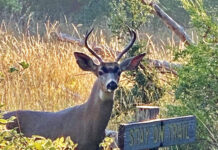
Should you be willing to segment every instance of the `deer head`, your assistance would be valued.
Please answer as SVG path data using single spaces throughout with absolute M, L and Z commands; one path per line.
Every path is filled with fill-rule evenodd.
M 98 78 L 99 82 L 100 80 L 101 89 L 105 92 L 111 93 L 112 92 L 117 88 L 121 73 L 124 71 L 136 69 L 140 62 L 143 58 L 145 55 L 145 53 L 126 59 L 120 63 L 119 62 L 119 61 L 124 54 L 132 47 L 136 39 L 136 34 L 133 30 L 129 29 L 130 34 L 132 38 L 130 42 L 127 46 L 117 57 L 115 62 L 104 62 L 89 46 L 87 42 L 89 36 L 93 30 L 93 28 L 91 31 L 86 34 L 85 41 L 85 45 L 89 52 L 97 58 L 100 63 L 99 65 L 95 64 L 93 60 L 90 57 L 83 53 L 76 52 L 74 53 L 77 63 L 82 70 L 86 71 L 90 71 L 94 73 Z

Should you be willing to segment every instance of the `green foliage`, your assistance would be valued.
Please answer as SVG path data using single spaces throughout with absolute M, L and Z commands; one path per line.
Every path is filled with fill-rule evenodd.
M 191 114 L 196 116 L 198 120 L 198 126 L 197 133 L 198 137 L 197 142 L 200 145 L 197 145 L 197 149 L 205 149 L 209 147 L 212 149 L 215 145 L 217 148 L 218 136 L 217 138 L 218 132 L 217 126 L 217 122 L 218 111 L 217 113 L 218 105 L 217 107 L 218 99 L 218 49 L 210 45 L 203 42 L 201 42 L 197 45 L 191 46 L 186 49 L 186 56 L 191 57 L 189 62 L 179 71 L 179 78 L 178 83 L 176 86 L 176 99 L 180 100 L 182 106 L 169 106 L 169 114 L 174 116 L 177 115 L 179 116 L 184 115 L 189 115 Z M 204 145 L 204 147 L 201 146 Z
M 0 12 L 7 11 L 12 12 L 16 12 L 20 11 L 22 7 L 19 1 L 20 0 L 0 0 Z
M 157 100 L 161 97 L 163 93 L 163 89 L 157 85 L 158 81 L 157 82 L 156 76 L 153 72 L 149 72 L 146 68 L 146 61 L 143 61 L 136 71 L 131 71 L 124 74 L 124 77 L 127 83 L 127 87 L 126 85 L 120 87 L 116 92 L 115 99 L 116 99 L 115 108 L 116 108 L 114 114 L 118 115 L 119 114 L 126 111 L 130 110 L 131 108 L 135 108 L 134 106 L 137 104 L 142 104 L 149 103 L 153 102 Z M 141 53 L 145 49 L 141 49 L 145 46 L 141 43 L 142 44 L 138 43 L 139 44 L 135 44 L 129 52 L 129 57 L 135 56 Z M 129 85 L 130 83 L 130 87 L 128 87 Z
M 5 129 L 5 125 L 9 122 L 13 121 L 15 118 L 16 117 L 12 117 L 9 119 L 8 120 L 2 119 L 2 115 L 3 115 L 1 112 L 0 117 L 0 149 L 5 150 L 16 150 L 14 149 L 23 150 L 64 150 L 62 149 L 74 150 L 77 146 L 77 144 L 76 144 L 71 141 L 70 137 L 68 137 L 65 139 L 62 137 L 57 139 L 53 141 L 40 136 L 33 136 L 30 138 L 29 138 L 22 136 L 22 134 L 17 133 L 16 129 L 11 130 L 7 130 Z
M 181 0 L 183 4 L 185 9 L 187 10 L 190 15 L 192 24 L 197 28 L 199 33 L 201 33 L 201 36 L 205 38 L 205 37 L 209 35 L 210 37 L 206 39 L 210 41 L 208 42 L 218 42 L 218 26 L 217 24 L 218 22 L 215 23 L 215 21 L 216 19 L 213 20 L 213 16 L 208 16 L 203 4 L 203 0 Z
M 188 60 L 187 64 L 180 69 L 178 71 L 179 78 L 177 83 L 175 86 L 175 93 L 176 99 L 182 104 L 178 106 L 168 105 L 168 112 L 170 116 L 195 115 L 198 121 L 197 132 L 197 138 L 196 143 L 189 145 L 179 146 L 183 149 L 218 149 L 218 127 L 217 129 L 218 103 L 218 52 L 217 41 L 218 31 L 216 23 L 208 16 L 203 7 L 203 2 L 200 0 L 182 0 L 185 9 L 190 13 L 191 21 L 197 28 L 200 32 L 201 36 L 201 39 L 198 44 L 187 47 L 184 51 L 179 54 L 180 57 L 184 57 Z
M 122 31 L 124 31 L 127 25 L 132 28 L 134 29 L 138 29 L 141 25 L 147 21 L 147 17 L 150 15 L 151 7 L 147 5 L 142 4 L 141 1 L 135 0 L 112 0 L 111 5 L 111 9 L 110 17 L 108 23 L 109 28 L 111 29 L 113 33 L 119 33 Z
M 74 14 L 78 14 L 78 11 L 84 6 L 84 2 L 83 1 L 79 2 L 78 0 L 0 0 L 0 11 L 4 11 L 4 12 L 9 15 L 2 15 L 0 12 L 0 19 L 5 19 L 5 20 L 9 19 L 6 17 L 13 15 L 14 15 L 14 19 L 18 19 L 19 21 L 27 23 L 28 19 L 32 19 L 38 22 L 42 21 L 46 22 L 48 20 L 53 21 L 58 20 L 65 21 L 65 15 L 67 19 L 70 19 L 73 15 Z M 32 16 L 31 17 L 31 18 L 28 17 Z
M 24 61 L 19 63 L 22 67 L 23 69 L 27 69 L 29 66 L 30 65 L 26 62 Z
M 204 5 L 204 9 L 206 10 L 207 14 L 208 14 L 213 18 L 214 16 L 214 18 L 218 16 L 218 1 L 214 0 L 205 0 L 203 1 Z
M 80 11 L 79 9 L 79 13 L 73 15 L 74 21 L 78 22 L 76 23 L 81 23 L 87 26 L 93 25 L 93 21 L 94 22 L 101 25 L 105 26 L 105 21 L 107 17 L 110 12 L 111 9 L 109 3 L 110 5 L 110 1 L 106 0 L 99 0 L 101 1 L 92 0 L 86 1 L 88 0 L 84 1 L 83 2 L 85 3 L 83 7 L 81 7 Z
M 110 146 L 114 141 L 114 139 L 109 137 L 107 137 L 101 142 L 103 143 L 100 143 L 99 147 L 102 147 L 103 150 L 110 150 L 111 149 Z M 114 148 L 114 150 L 115 150 L 115 149 Z
M 23 8 L 27 10 L 24 10 L 29 13 L 33 13 L 34 17 L 40 20 L 42 20 L 46 18 L 48 19 L 48 18 L 53 21 L 54 20 L 60 20 L 60 18 L 64 18 L 64 16 L 65 14 L 68 18 L 72 13 L 77 11 L 77 6 L 79 9 L 79 3 L 78 5 L 77 1 L 67 0 L 39 0 L 35 1 L 31 0 L 24 0 L 23 3 Z
M 10 67 L 9 70 L 10 74 L 11 73 L 19 70 L 15 67 Z
M 28 68 L 29 68 L 29 63 L 28 63 L 24 61 L 23 61 L 19 63 L 18 63 L 23 69 L 24 70 Z M 13 66 L 9 68 L 8 72 L 12 73 L 16 71 L 20 71 L 20 70 Z M 3 75 L 0 71 L 0 77 L 3 77 Z

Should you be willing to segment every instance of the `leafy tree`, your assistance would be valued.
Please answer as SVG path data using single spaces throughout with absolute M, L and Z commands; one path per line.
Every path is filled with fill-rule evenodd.
M 191 145 L 181 146 L 181 149 L 218 149 L 218 127 L 217 129 L 218 103 L 218 49 L 217 45 L 218 35 L 218 27 L 210 15 L 209 17 L 204 9 L 203 0 L 182 0 L 184 7 L 190 15 L 191 23 L 197 28 L 199 32 L 200 40 L 196 45 L 192 45 L 188 47 L 182 52 L 177 55 L 184 58 L 187 60 L 187 64 L 185 65 L 178 71 L 179 77 L 177 84 L 175 86 L 175 93 L 176 99 L 182 104 L 178 106 L 169 106 L 168 114 L 172 116 L 191 115 L 195 115 L 198 121 L 197 128 L 197 138 L 196 143 Z
M 73 20 L 78 23 L 81 23 L 87 26 L 89 26 L 93 24 L 95 21 L 95 24 L 99 24 L 105 26 L 105 20 L 107 20 L 107 16 L 109 15 L 111 9 L 109 3 L 110 5 L 110 1 L 106 0 L 99 0 L 101 1 L 95 0 L 79 0 L 84 2 L 82 3 L 84 4 L 79 11 L 78 14 L 74 14 L 73 16 Z
M 11 13 L 20 11 L 22 6 L 21 5 L 19 2 L 19 0 L 0 0 L 0 12 L 2 13 L 7 11 Z
M 80 10 L 80 5 L 82 5 L 83 4 L 77 1 L 67 0 L 39 0 L 35 1 L 31 0 L 20 0 L 20 2 L 22 5 L 22 15 L 24 15 L 26 13 L 33 13 L 34 17 L 38 19 L 38 20 L 42 20 L 47 17 L 48 18 L 51 20 L 59 20 L 64 17 L 64 14 L 67 17 L 72 16 L 72 14 L 78 11 L 79 8 Z
M 143 4 L 142 5 L 141 1 L 135 0 L 112 0 L 111 5 L 111 9 L 110 17 L 108 23 L 109 28 L 115 33 L 119 33 L 122 31 L 126 30 L 126 26 L 128 25 L 130 27 L 134 29 L 137 29 L 143 24 L 147 21 L 147 17 L 150 15 L 151 7 Z

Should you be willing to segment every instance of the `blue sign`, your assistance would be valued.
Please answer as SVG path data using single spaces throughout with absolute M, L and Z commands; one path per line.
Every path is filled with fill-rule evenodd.
M 165 119 L 159 119 L 148 121 L 134 123 L 126 124 L 122 124 L 120 125 L 118 138 L 119 142 L 119 147 L 123 150 L 138 150 L 154 148 L 159 147 L 164 147 L 168 146 L 188 143 L 193 142 L 195 141 L 196 121 L 196 120 L 195 116 L 183 116 L 185 117 L 180 117 Z

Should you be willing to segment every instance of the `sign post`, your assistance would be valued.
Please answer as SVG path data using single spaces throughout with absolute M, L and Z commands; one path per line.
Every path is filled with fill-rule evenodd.
M 157 119 L 158 114 L 159 116 L 160 108 L 156 106 L 150 106 L 142 105 L 138 105 L 140 106 L 136 106 L 136 122 L 140 122 L 154 119 Z M 146 149 L 149 150 L 158 150 L 158 148 L 153 148 L 151 149 Z
M 140 105 L 142 106 L 136 106 L 136 122 L 146 121 L 149 120 L 156 119 L 159 114 L 160 108 L 156 106 L 146 106 Z
M 180 117 L 165 119 L 159 119 L 141 122 L 132 123 L 128 124 L 121 124 L 119 128 L 119 132 L 118 137 L 119 148 L 122 150 L 139 150 L 155 148 L 160 147 L 164 147 L 168 146 L 188 143 L 196 141 L 195 140 L 196 120 L 195 116 L 183 116 L 185 117 Z

